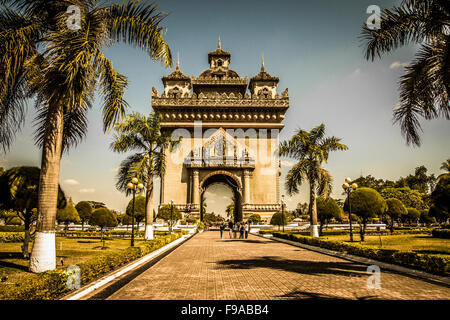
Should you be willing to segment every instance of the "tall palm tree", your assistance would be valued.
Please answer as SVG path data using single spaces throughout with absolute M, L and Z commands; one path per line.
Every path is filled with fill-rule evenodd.
M 363 25 L 361 37 L 365 44 L 365 58 L 373 60 L 402 46 L 415 43 L 421 46 L 414 61 L 406 67 L 406 73 L 400 78 L 400 106 L 394 110 L 394 122 L 400 124 L 401 131 L 408 144 L 420 146 L 420 134 L 421 126 L 418 118 L 422 117 L 428 120 L 440 117 L 450 119 L 450 105 L 449 101 L 450 85 L 450 2 L 446 0 L 403 0 L 401 5 L 390 10 L 384 8 L 381 17 L 381 28 L 373 30 Z
M 87 132 L 87 110 L 92 107 L 94 94 L 98 86 L 103 96 L 103 125 L 105 133 L 125 115 L 127 104 L 123 97 L 128 80 L 114 69 L 112 61 L 105 57 L 102 50 L 116 42 L 123 42 L 146 51 L 152 59 L 159 60 L 168 66 L 172 64 L 171 53 L 162 35 L 163 29 L 159 25 L 165 15 L 156 11 L 158 7 L 147 1 L 126 1 L 122 4 L 101 4 L 94 0 L 32 0 L 0 0 L 4 5 L 0 11 L 0 142 L 4 150 L 8 150 L 16 131 L 23 123 L 24 107 L 27 98 L 34 98 L 38 112 L 37 123 L 36 142 L 42 149 L 41 173 L 39 183 L 37 232 L 30 260 L 30 270 L 36 273 L 56 268 L 55 226 L 57 195 L 61 154 L 80 142 Z M 70 16 L 66 13 L 70 5 L 76 5 L 81 11 L 79 28 L 75 30 L 67 26 Z
M 322 164 L 327 162 L 330 152 L 338 150 L 348 150 L 347 146 L 339 142 L 341 139 L 334 137 L 325 137 L 325 125 L 321 124 L 310 131 L 299 129 L 290 140 L 281 142 L 280 145 L 280 156 L 295 158 L 298 162 L 288 172 L 286 178 L 286 188 L 289 195 L 295 194 L 299 192 L 299 186 L 303 184 L 306 179 L 309 183 L 310 195 L 309 208 L 309 212 L 311 219 L 311 236 L 318 237 L 318 229 L 316 199 L 317 195 L 322 196 L 327 196 L 331 193 L 332 185 L 332 178 L 330 174 L 326 169 L 322 168 Z
M 139 113 L 133 113 L 122 122 L 115 125 L 115 132 L 114 141 L 111 145 L 112 149 L 117 152 L 126 152 L 135 151 L 137 152 L 127 157 L 120 165 L 116 186 L 119 191 L 126 192 L 128 196 L 131 191 L 127 188 L 127 184 L 134 177 L 143 182 L 146 190 L 145 215 L 146 222 L 145 231 L 145 240 L 153 240 L 153 180 L 154 176 L 163 177 L 165 172 L 166 154 L 166 150 L 170 150 L 178 144 L 181 140 L 172 140 L 170 132 L 161 130 L 161 125 L 162 117 L 158 114 L 150 114 L 148 118 Z

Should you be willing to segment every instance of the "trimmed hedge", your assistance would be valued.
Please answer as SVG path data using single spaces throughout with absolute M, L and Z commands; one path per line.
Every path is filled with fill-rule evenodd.
M 80 269 L 81 273 L 81 285 L 84 285 L 107 273 L 162 247 L 171 242 L 181 237 L 183 235 L 180 232 L 157 238 L 151 241 L 147 241 L 144 245 L 137 247 L 129 247 L 118 252 L 110 252 L 81 263 L 77 265 Z M 10 287 L 1 289 L 0 294 L 0 299 L 9 300 L 45 300 L 56 299 L 68 293 L 70 290 L 67 286 L 67 280 L 71 274 L 64 268 L 40 273 L 39 277 L 35 277 L 23 280 Z
M 394 230 L 393 235 L 410 234 L 430 234 L 433 229 L 429 228 L 424 228 L 419 230 L 418 229 L 414 230 Z M 349 230 L 322 230 L 322 236 L 343 235 L 349 235 Z M 366 235 L 392 235 L 388 229 L 383 229 L 379 231 L 375 230 L 366 230 Z M 310 231 L 293 231 L 288 233 L 290 233 L 308 236 L 310 235 Z M 262 234 L 271 234 L 275 232 L 280 232 L 277 230 L 260 230 L 259 233 Z M 359 229 L 354 228 L 353 233 L 354 235 L 359 234 Z
M 376 260 L 418 269 L 432 273 L 447 276 L 450 274 L 450 258 L 429 254 L 421 254 L 409 251 L 404 251 L 389 249 L 379 249 L 369 248 L 360 244 L 347 243 L 340 241 L 327 240 L 294 234 L 278 232 L 274 232 L 273 236 L 309 245 L 316 246 L 327 249 L 347 253 L 353 255 L 360 256 Z
M 438 238 L 449 239 L 450 239 L 450 229 L 435 229 L 433 230 L 432 231 L 432 237 Z
M 23 232 L 24 230 L 24 226 L 5 225 L 0 225 L 0 232 Z
M 24 240 L 24 232 L 0 232 L 0 243 L 8 243 L 23 242 Z

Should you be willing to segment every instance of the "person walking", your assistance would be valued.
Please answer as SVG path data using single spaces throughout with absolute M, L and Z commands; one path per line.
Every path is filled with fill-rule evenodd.
M 249 224 L 247 221 L 244 226 L 245 239 L 249 238 L 248 237 L 249 229 Z
M 222 222 L 221 222 L 219 227 L 220 231 L 220 238 L 223 239 L 223 234 L 225 227 L 224 223 Z
M 235 240 L 237 236 L 237 232 L 238 230 L 239 224 L 237 223 L 238 224 L 234 224 L 233 229 L 233 236 Z
M 229 230 L 229 235 L 230 239 L 232 238 L 233 228 L 233 222 L 230 220 L 228 224 Z
M 242 223 L 240 223 L 239 230 L 240 236 L 239 234 L 239 239 L 243 239 L 244 237 L 244 224 Z

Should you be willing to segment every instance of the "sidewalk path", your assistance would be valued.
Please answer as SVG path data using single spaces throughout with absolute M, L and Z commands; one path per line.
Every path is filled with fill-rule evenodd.
M 224 240 L 219 239 L 219 232 L 209 231 L 195 236 L 173 252 L 130 282 L 112 295 L 108 299 L 215 300 L 224 300 L 247 299 L 251 300 L 268 299 L 390 299 L 450 299 L 450 288 L 396 273 L 381 270 L 381 289 L 368 289 L 366 283 L 369 276 L 366 265 L 356 263 L 251 235 L 247 240 L 229 239 L 228 233 L 224 233 Z

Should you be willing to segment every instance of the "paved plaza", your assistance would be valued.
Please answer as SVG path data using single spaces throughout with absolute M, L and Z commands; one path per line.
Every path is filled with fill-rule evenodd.
M 247 240 L 229 239 L 228 233 L 224 233 L 224 239 L 220 240 L 219 231 L 209 231 L 196 235 L 153 266 L 141 274 L 112 295 L 108 299 L 215 300 L 245 300 L 313 299 L 450 299 L 450 288 L 427 281 L 388 271 L 381 270 L 381 289 L 367 289 L 367 265 L 356 263 L 263 238 L 251 235 Z

